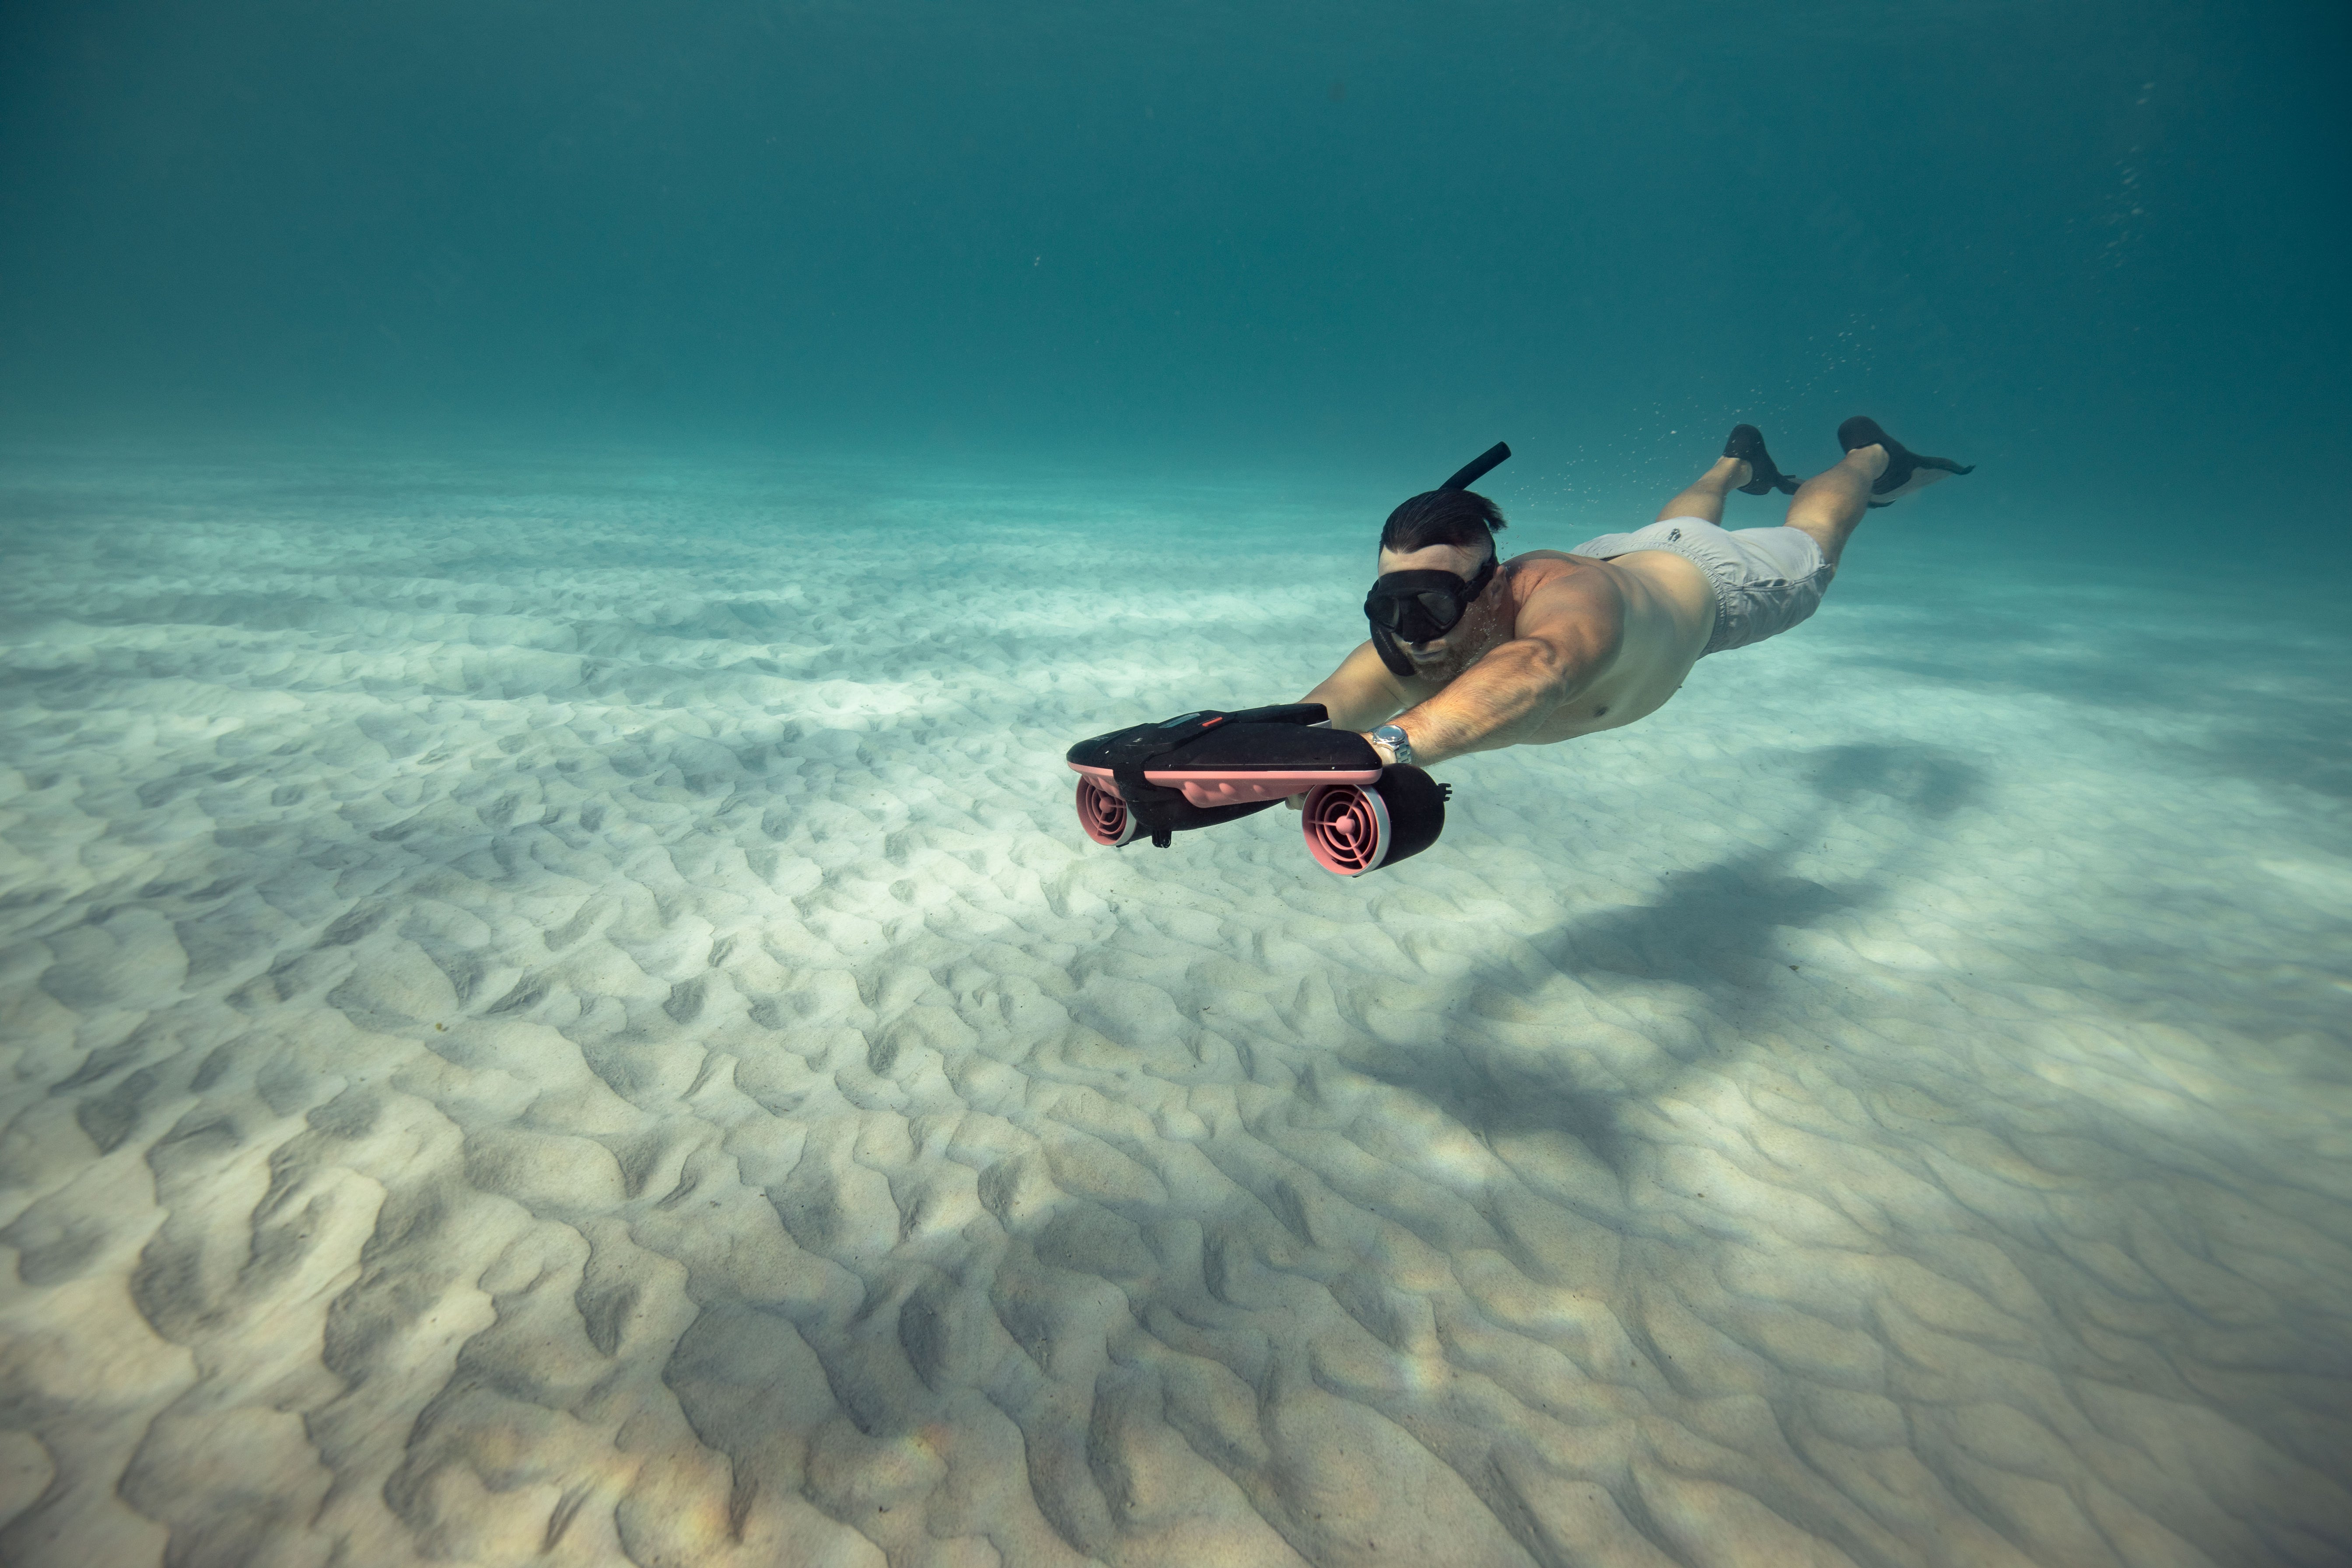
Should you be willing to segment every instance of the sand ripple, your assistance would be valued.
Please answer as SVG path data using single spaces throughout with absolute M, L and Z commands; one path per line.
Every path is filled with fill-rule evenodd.
M 2352 837 L 2340 799 L 2233 765 L 2207 720 L 1956 674 L 1962 635 L 1905 606 L 1969 584 L 1883 574 L 1792 639 L 1709 663 L 1659 720 L 1572 749 L 1465 760 L 1446 841 L 1408 867 L 1350 885 L 1315 868 L 1284 813 L 1114 856 L 1082 840 L 1058 752 L 1076 735 L 1189 705 L 1292 696 L 1348 634 L 1358 541 L 1299 518 L 1264 594 L 1156 599 L 1202 541 L 1239 549 L 1200 496 L 1076 499 L 838 477 L 626 479 L 518 493 L 461 470 L 278 468 L 108 479 L 55 467 L 12 490 L 0 721 L 0 1560 L 12 1564 L 754 1563 L 2336 1564 L 2352 1557 L 2352 1103 L 2343 1054 Z

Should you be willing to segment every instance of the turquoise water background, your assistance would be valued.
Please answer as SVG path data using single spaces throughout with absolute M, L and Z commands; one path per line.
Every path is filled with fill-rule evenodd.
M 2334 1568 L 2352 1555 L 2352 649 L 2336 479 L 2352 457 L 2346 250 L 2351 14 L 2339 5 L 1044 5 L 19 0 L 0 7 L 0 1563 L 29 1567 L 1356 1565 Z M 1286 812 L 1113 854 L 1079 833 L 1063 751 L 1075 738 L 1193 708 L 1294 699 L 1354 645 L 1380 518 L 1499 437 L 1519 454 L 1488 482 L 1524 548 L 1637 526 L 1752 419 L 1786 468 L 1818 470 L 1853 412 L 1978 470 L 1863 524 L 1818 618 L 1699 668 L 1663 712 L 1600 737 L 1454 759 L 1444 839 L 1360 880 L 1318 869 Z M 1733 526 L 1776 522 L 1781 500 L 1731 498 Z
M 1737 415 L 1755 418 L 1801 472 L 1830 460 L 1836 420 L 1865 408 L 1919 447 L 1977 460 L 1970 525 L 2224 549 L 2272 539 L 2347 457 L 2347 113 L 2336 80 L 2352 48 L 2344 8 L 2322 4 L 1527 5 L 362 4 L 24 4 L 0 17 L 0 411 L 16 439 L 611 444 L 1155 474 L 1358 476 L 1382 494 L 1415 490 L 1498 437 L 1523 454 L 1496 483 L 1519 500 L 1675 484 Z

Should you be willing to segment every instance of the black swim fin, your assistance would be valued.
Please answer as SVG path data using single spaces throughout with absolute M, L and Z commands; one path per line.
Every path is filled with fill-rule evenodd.
M 1742 423 L 1734 426 L 1724 450 L 1724 456 L 1748 462 L 1751 468 L 1751 481 L 1738 487 L 1742 493 L 1763 495 L 1777 489 L 1792 495 L 1800 486 L 1796 479 L 1781 472 L 1769 455 L 1761 432 L 1756 426 Z
M 1962 475 L 1973 472 L 1974 465 L 1962 465 L 1952 459 L 1913 453 L 1891 437 L 1873 418 L 1857 415 L 1842 423 L 1837 434 L 1843 450 L 1849 452 L 1875 444 L 1885 448 L 1889 459 L 1885 469 L 1873 486 L 1873 495 L 1883 495 L 1897 489 L 1909 481 L 1917 468 L 1926 468 Z M 1873 500 L 1869 505 L 1882 508 L 1893 502 Z

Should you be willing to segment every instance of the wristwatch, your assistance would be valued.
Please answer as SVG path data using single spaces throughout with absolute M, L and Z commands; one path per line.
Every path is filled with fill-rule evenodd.
M 1411 765 L 1414 763 L 1413 752 L 1406 731 L 1400 726 L 1391 722 L 1380 725 L 1370 732 L 1370 738 L 1386 747 L 1392 754 L 1394 763 Z

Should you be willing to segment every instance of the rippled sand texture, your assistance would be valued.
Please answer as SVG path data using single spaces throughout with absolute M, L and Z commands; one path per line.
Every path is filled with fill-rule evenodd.
M 2339 1564 L 2352 1558 L 2352 994 L 2342 634 L 2235 597 L 2214 608 L 1979 559 L 1942 496 L 1871 524 L 1820 620 L 1771 647 L 1707 661 L 1664 715 L 1607 739 L 1454 764 L 1455 817 L 1435 851 L 1356 884 L 1315 868 L 1285 813 L 1114 855 L 1080 839 L 1059 754 L 1072 738 L 1194 705 L 1293 697 L 1355 636 L 1365 520 L 1200 492 L 1109 497 L 788 475 L 724 479 L 278 466 L 239 471 L 20 470 L 7 495 L 1 721 L 0 1560 L 13 1565 L 545 1564 Z M 1565 545 L 1588 528 L 1527 516 L 1513 541 Z

